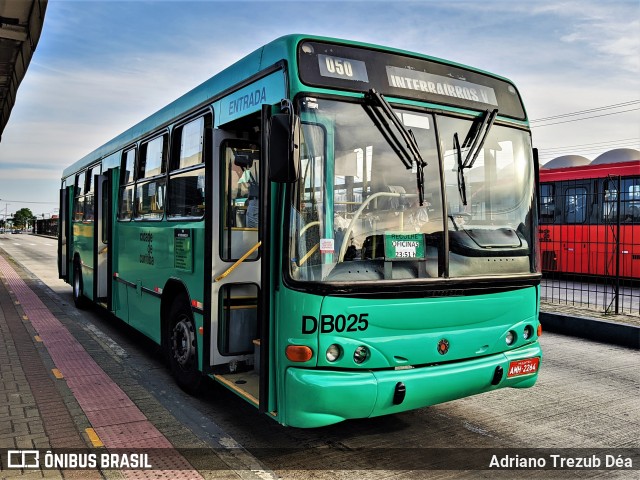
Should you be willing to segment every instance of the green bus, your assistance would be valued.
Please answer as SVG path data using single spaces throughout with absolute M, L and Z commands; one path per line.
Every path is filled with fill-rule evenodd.
M 406 411 L 504 387 L 528 388 L 536 383 L 540 361 L 539 284 L 536 183 L 537 164 L 525 111 L 517 88 L 508 80 L 476 69 L 416 53 L 350 41 L 303 35 L 288 35 L 263 46 L 64 170 L 60 194 L 59 273 L 72 286 L 75 305 L 97 304 L 162 346 L 177 383 L 188 392 L 197 390 L 205 376 L 212 378 L 285 426 L 310 427 Z

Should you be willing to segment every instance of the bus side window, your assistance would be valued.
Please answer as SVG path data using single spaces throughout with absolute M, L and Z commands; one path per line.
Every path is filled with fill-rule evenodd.
M 222 188 L 224 188 L 224 204 L 222 209 L 221 228 L 222 236 L 221 243 L 222 247 L 221 252 L 222 258 L 226 260 L 236 260 L 257 243 L 258 239 L 259 183 L 260 174 L 259 167 L 260 151 L 258 145 L 242 140 L 230 140 L 222 144 Z M 259 255 L 257 250 L 248 259 L 255 259 Z
M 87 184 L 86 193 L 84 204 L 84 222 L 92 222 L 94 219 L 94 195 L 95 197 L 94 175 L 99 174 L 100 172 L 100 166 L 96 166 L 87 170 L 87 176 L 86 180 Z
M 617 198 L 618 194 L 617 189 L 617 179 L 615 180 L 605 180 L 604 185 L 603 219 L 607 223 L 612 223 L 617 221 Z
M 121 165 L 121 172 L 120 187 L 118 205 L 118 221 L 130 221 L 133 215 L 134 195 L 134 184 L 135 178 L 134 174 L 135 165 L 136 149 L 133 148 L 123 153 Z
M 621 221 L 625 223 L 636 223 L 640 222 L 640 177 L 628 178 L 623 180 L 621 190 L 622 191 L 621 198 L 621 204 L 622 216 Z
M 211 121 L 211 115 L 196 119 L 176 129 L 173 140 L 173 149 L 169 176 L 167 218 L 178 218 L 191 217 L 202 218 L 205 211 L 205 165 L 204 161 L 205 155 L 204 141 L 205 123 L 210 127 Z
M 565 205 L 566 219 L 567 223 L 584 223 L 586 219 L 587 195 L 587 190 L 583 187 L 577 187 L 575 188 L 569 188 L 566 190 Z
M 81 222 L 84 218 L 84 204 L 85 182 L 85 172 L 80 172 L 76 177 L 74 195 L 74 216 L 73 220 L 76 222 Z
M 540 219 L 541 223 L 553 223 L 555 218 L 555 184 L 541 184 L 540 189 L 541 203 L 540 201 L 541 206 Z
M 218 338 L 218 349 L 222 355 L 236 355 L 253 353 L 254 349 L 253 340 L 259 338 L 258 319 L 258 311 L 259 287 L 254 284 L 246 283 L 242 284 L 231 284 L 223 285 L 219 292 L 220 318 L 220 334 Z
M 165 174 L 166 168 L 166 158 L 168 139 L 168 135 L 165 134 L 145 143 L 141 144 L 138 171 L 138 179 L 135 190 L 135 205 L 134 218 L 137 220 L 161 220 L 164 214 L 164 198 L 166 183 L 166 178 Z

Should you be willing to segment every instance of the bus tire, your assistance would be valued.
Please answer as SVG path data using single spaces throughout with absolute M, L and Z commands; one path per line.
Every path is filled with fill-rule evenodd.
M 196 331 L 194 319 L 190 308 L 185 300 L 177 299 L 173 303 L 169 312 L 169 331 L 167 336 L 168 340 L 167 344 L 170 367 L 177 384 L 185 391 L 191 394 L 195 394 L 199 392 L 203 377 L 198 368 L 198 355 Z
M 83 285 L 82 274 L 79 262 L 75 261 L 74 264 L 73 281 L 72 288 L 73 300 L 76 308 L 81 309 L 86 309 L 88 305 L 87 299 L 83 294 Z

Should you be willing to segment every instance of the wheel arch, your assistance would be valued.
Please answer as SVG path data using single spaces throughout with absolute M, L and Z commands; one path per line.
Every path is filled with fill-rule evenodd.
M 167 333 L 169 329 L 169 323 L 170 321 L 169 314 L 171 307 L 176 300 L 177 299 L 182 297 L 189 308 L 191 304 L 191 298 L 187 287 L 181 280 L 174 278 L 170 278 L 166 283 L 162 291 L 160 311 L 161 327 L 161 344 L 164 348 L 168 339 Z
M 73 254 L 72 266 L 72 270 L 69 284 L 73 285 L 76 279 L 76 274 L 79 273 L 80 277 L 80 283 L 82 286 L 82 263 L 81 258 L 79 252 L 75 251 Z

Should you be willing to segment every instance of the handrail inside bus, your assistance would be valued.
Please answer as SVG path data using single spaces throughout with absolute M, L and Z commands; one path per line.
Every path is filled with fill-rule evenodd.
M 354 227 L 356 221 L 362 212 L 368 205 L 371 201 L 379 197 L 388 197 L 397 198 L 401 197 L 408 198 L 417 197 L 417 194 L 411 194 L 391 192 L 377 192 L 366 199 L 355 213 L 346 231 L 345 230 L 344 240 L 341 247 L 338 258 L 338 263 L 342 262 L 347 248 L 348 240 Z
M 261 246 L 261 241 L 259 241 L 250 249 L 222 274 L 215 278 L 214 282 L 218 282 L 226 277 L 239 265 L 245 260 Z

